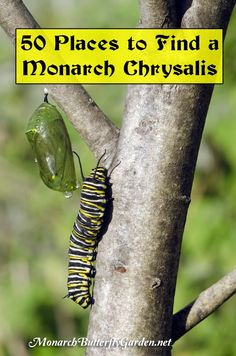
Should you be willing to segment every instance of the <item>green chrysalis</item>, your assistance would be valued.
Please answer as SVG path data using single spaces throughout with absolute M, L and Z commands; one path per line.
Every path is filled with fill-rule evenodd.
M 64 192 L 67 197 L 71 196 L 73 190 L 77 189 L 76 178 L 73 156 L 70 139 L 64 122 L 62 116 L 54 105 L 48 103 L 47 98 L 48 94 L 46 90 L 45 91 L 44 102 L 36 109 L 29 120 L 26 132 L 27 138 L 31 145 L 35 156 L 35 160 L 38 164 L 41 178 L 48 187 L 54 190 Z

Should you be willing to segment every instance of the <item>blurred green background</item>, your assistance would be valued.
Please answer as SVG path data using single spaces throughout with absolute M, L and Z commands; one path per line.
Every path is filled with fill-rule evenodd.
M 18 356 L 83 355 L 85 350 L 76 348 L 27 348 L 27 342 L 36 336 L 57 339 L 68 339 L 87 335 L 88 313 L 73 303 L 61 298 L 66 294 L 67 264 L 67 255 L 69 236 L 79 205 L 79 192 L 75 193 L 71 199 L 65 199 L 62 194 L 47 189 L 39 179 L 37 167 L 33 160 L 32 152 L 24 134 L 28 119 L 32 113 L 42 100 L 42 86 L 15 86 L 14 71 L 14 49 L 4 32 L 1 29 L 0 44 L 0 106 L 1 110 L 0 133 L 0 281 L 1 288 L 0 299 L 0 356 Z M 236 236 L 236 109 L 236 11 L 234 11 L 228 30 L 225 45 L 225 74 L 224 85 L 216 85 L 210 107 L 199 157 L 184 238 L 177 288 L 175 306 L 176 311 L 194 299 L 199 293 L 232 269 L 235 264 Z M 92 0 L 83 1 L 43 0 L 38 2 L 24 1 L 42 27 L 135 27 L 138 19 L 137 3 L 130 0 L 109 1 L 109 9 Z M 220 309 L 175 344 L 173 355 L 178 356 L 230 356 L 236 355 L 235 330 L 236 326 L 236 299 L 234 296 Z M 126 86 L 113 86 L 97 85 L 86 87 L 90 94 L 109 117 L 119 126 L 122 115 Z M 86 175 L 94 165 L 95 160 L 70 123 L 66 122 L 70 133 L 74 149 L 80 152 Z

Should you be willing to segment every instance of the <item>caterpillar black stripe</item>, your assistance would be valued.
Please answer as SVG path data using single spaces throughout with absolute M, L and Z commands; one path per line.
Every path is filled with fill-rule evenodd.
M 97 252 L 97 246 L 108 225 L 112 208 L 112 203 L 110 177 L 107 172 L 107 169 L 98 165 L 105 154 L 99 160 L 95 169 L 93 169 L 88 177 L 84 178 L 81 165 L 80 160 L 78 155 L 83 181 L 81 195 L 79 211 L 70 238 L 69 255 L 68 278 L 67 284 L 68 290 L 67 297 L 71 299 L 85 309 L 90 305 L 94 304 L 94 300 L 90 292 L 92 280 L 95 276 L 96 271 L 94 266 Z

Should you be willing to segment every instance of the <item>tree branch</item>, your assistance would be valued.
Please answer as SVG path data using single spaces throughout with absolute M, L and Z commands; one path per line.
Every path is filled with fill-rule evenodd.
M 81 85 L 47 85 L 50 94 L 57 103 L 63 110 L 75 128 L 86 142 L 96 157 L 99 157 L 104 151 L 105 148 L 108 153 L 115 152 L 116 145 L 118 138 L 118 133 L 119 131 L 112 122 L 108 119 Z M 0 5 L 1 9 L 0 14 L 0 24 L 14 44 L 15 40 L 15 28 L 39 28 L 38 24 L 25 6 L 21 0 L 0 0 Z M 110 161 L 112 157 L 110 154 Z
M 114 208 L 111 222 L 108 230 L 99 244 L 96 267 L 97 271 L 94 292 L 95 303 L 91 309 L 88 335 L 89 340 L 97 338 L 103 340 L 111 338 L 134 340 L 144 337 L 149 340 L 168 340 L 172 335 L 173 312 L 172 311 L 182 238 L 187 212 L 198 151 L 205 120 L 214 85 L 129 85 L 125 111 L 120 133 L 117 159 L 123 162 L 114 173 L 113 178 L 115 182 L 113 186 Z M 159 350 L 137 347 L 130 351 L 112 348 L 108 351 L 114 355 L 147 355 L 169 356 L 171 352 L 166 347 Z M 93 347 L 87 349 L 87 356 L 100 355 L 101 351 Z M 217 21 L 221 22 L 221 14 L 213 21 L 218 29 Z M 148 8 L 140 8 L 143 17 Z M 145 6 L 151 2 L 143 2 L 139 4 Z M 141 26 L 150 26 L 148 21 Z M 225 16 L 225 29 L 228 20 Z
M 233 295 L 236 293 L 236 268 L 221 279 L 210 287 L 201 293 L 197 299 L 178 312 L 173 316 L 172 337 L 172 341 L 175 342 L 195 326 L 210 315 Z
M 236 1 L 234 0 L 202 0 L 193 0 L 191 5 L 185 13 L 182 19 L 182 28 L 223 28 L 225 33 L 233 7 L 235 6 Z
M 154 28 L 169 27 L 174 26 L 175 22 L 175 0 L 139 0 L 140 14 L 140 27 L 147 28 Z

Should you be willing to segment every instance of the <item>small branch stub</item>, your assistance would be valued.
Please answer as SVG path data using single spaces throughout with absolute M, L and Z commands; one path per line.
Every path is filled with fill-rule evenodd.
M 162 282 L 160 278 L 156 278 L 152 284 L 151 288 L 154 289 L 158 288 L 158 286 L 159 288 Z

